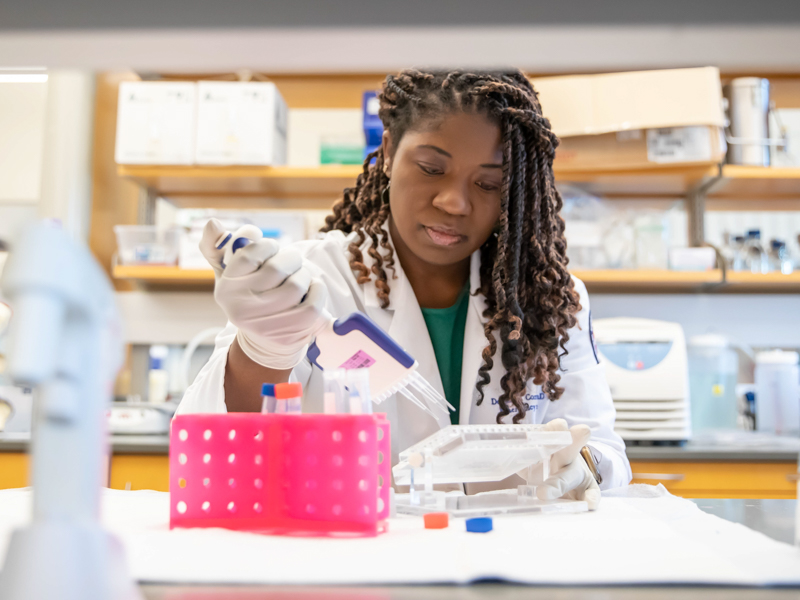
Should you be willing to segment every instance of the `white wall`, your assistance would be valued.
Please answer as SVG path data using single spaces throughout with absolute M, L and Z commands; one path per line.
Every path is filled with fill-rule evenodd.
M 47 82 L 30 82 L 20 83 L 0 82 L 0 211 L 5 204 L 28 204 L 37 202 L 40 194 L 41 174 L 47 92 L 48 86 Z
M 677 322 L 682 325 L 687 338 L 699 334 L 712 332 L 723 334 L 753 347 L 769 347 L 800 348 L 800 294 L 662 294 L 589 294 L 593 319 L 616 317 L 638 317 Z
M 0 82 L 0 239 L 13 244 L 20 230 L 29 222 L 36 218 L 41 189 L 42 163 L 46 106 L 48 86 L 46 82 Z
M 85 242 L 88 238 L 91 207 L 92 174 L 91 170 L 92 136 L 94 113 L 94 86 L 95 76 L 92 71 L 72 70 L 51 70 L 48 85 L 49 89 L 44 133 L 45 145 L 42 157 L 42 181 L 39 205 L 39 217 L 58 220 L 64 229 L 73 239 Z
M 0 64 L 44 64 L 51 68 L 131 69 L 159 72 L 200 72 L 233 71 L 246 67 L 267 72 L 371 72 L 394 71 L 411 66 L 489 68 L 514 66 L 533 73 L 576 72 L 670 68 L 689 66 L 715 65 L 727 71 L 796 72 L 800 53 L 800 28 L 795 22 L 783 24 L 728 25 L 723 23 L 699 25 L 557 25 L 400 27 L 389 25 L 362 27 L 239 27 L 224 29 L 146 29 L 48 30 L 0 31 Z

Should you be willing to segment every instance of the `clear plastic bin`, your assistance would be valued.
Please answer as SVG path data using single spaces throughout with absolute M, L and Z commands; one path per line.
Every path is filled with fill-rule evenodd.
M 176 265 L 179 251 L 180 228 L 160 228 L 148 225 L 118 225 L 113 228 L 117 237 L 118 249 L 118 258 L 120 263 L 126 265 L 148 264 L 153 265 Z
M 549 476 L 549 460 L 552 454 L 572 443 L 570 431 L 549 431 L 542 425 L 517 424 L 488 425 L 453 425 L 441 430 L 399 454 L 399 463 L 392 469 L 396 485 L 410 485 L 410 493 L 395 495 L 395 510 L 401 514 L 421 515 L 432 512 L 447 512 L 454 517 L 472 517 L 493 515 L 567 513 L 584 512 L 588 510 L 587 502 L 564 499 L 540 501 L 536 494 L 536 485 Z M 524 471 L 526 483 L 514 490 L 470 496 L 447 494 L 433 489 L 433 485 L 444 484 L 501 481 L 512 475 Z
M 399 454 L 399 463 L 392 469 L 396 485 L 409 485 L 412 467 L 409 460 L 415 454 L 424 456 L 429 453 L 432 458 L 432 484 L 500 481 L 526 468 L 541 462 L 546 463 L 552 454 L 572 443 L 571 434 L 567 431 L 547 431 L 543 425 L 507 424 L 503 425 L 453 425 L 441 430 Z
M 535 486 L 522 485 L 516 490 L 493 492 L 475 495 L 464 495 L 434 491 L 432 497 L 428 498 L 425 504 L 413 504 L 410 494 L 395 494 L 395 507 L 398 514 L 421 516 L 429 513 L 446 512 L 456 518 L 469 518 L 500 515 L 539 514 L 568 514 L 588 512 L 587 502 L 567 499 L 539 500 L 535 495 Z

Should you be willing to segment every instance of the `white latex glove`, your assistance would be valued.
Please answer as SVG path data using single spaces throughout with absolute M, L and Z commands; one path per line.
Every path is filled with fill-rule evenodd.
M 327 293 L 321 281 L 313 279 L 300 254 L 291 248 L 281 249 L 275 240 L 262 238 L 261 231 L 252 225 L 244 226 L 232 234 L 224 229 L 219 221 L 211 219 L 205 227 L 199 248 L 215 272 L 214 298 L 229 320 L 238 327 L 237 339 L 241 348 L 253 361 L 272 369 L 291 369 L 301 362 L 305 354 L 306 347 L 329 318 L 324 309 Z M 250 243 L 234 251 L 234 242 L 240 238 L 251 239 Z
M 556 419 L 544 425 L 546 429 L 554 431 L 570 431 L 572 438 L 572 443 L 551 456 L 550 463 L 551 476 L 537 487 L 537 497 L 542 500 L 550 500 L 564 497 L 576 500 L 585 500 L 590 510 L 596 510 L 599 504 L 601 496 L 599 487 L 584 459 L 580 456 L 580 452 L 590 439 L 591 431 L 587 425 L 578 425 L 568 428 L 567 422 L 563 419 Z

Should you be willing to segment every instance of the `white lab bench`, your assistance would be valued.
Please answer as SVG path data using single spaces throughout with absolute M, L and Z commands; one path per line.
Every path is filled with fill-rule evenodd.
M 796 482 L 800 449 L 800 441 L 776 437 L 771 442 L 749 445 L 696 441 L 680 446 L 628 446 L 627 455 L 631 462 L 635 483 L 662 484 L 673 494 L 688 498 L 737 498 L 792 499 L 796 497 Z M 114 435 L 109 439 L 112 453 L 109 480 L 110 487 L 117 489 L 153 489 L 168 492 L 168 464 L 169 438 L 165 435 Z M 27 486 L 27 448 L 30 437 L 26 434 L 0 434 L 0 489 Z
M 753 600 L 757 599 L 776 600 L 800 598 L 800 589 L 761 589 L 728 587 L 640 586 L 612 587 L 535 587 L 493 582 L 483 582 L 465 586 L 397 586 L 375 587 L 251 586 L 214 586 L 142 585 L 141 589 L 147 600 L 239 600 L 273 599 L 288 600 L 328 599 L 379 600 L 473 600 L 487 598 L 502 600 L 542 599 L 555 600 Z M 704 511 L 751 528 L 780 541 L 791 542 L 794 535 L 794 515 L 796 502 L 791 500 L 702 499 L 693 501 Z

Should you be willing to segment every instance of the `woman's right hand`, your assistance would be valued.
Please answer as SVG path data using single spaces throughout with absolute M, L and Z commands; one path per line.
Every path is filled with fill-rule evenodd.
M 326 289 L 321 281 L 313 279 L 300 254 L 291 248 L 280 249 L 276 240 L 260 238 L 260 231 L 251 226 L 246 226 L 230 235 L 215 218 L 206 224 L 199 248 L 214 270 L 216 278 L 214 293 L 215 299 L 227 317 L 239 330 L 237 337 L 240 346 L 247 356 L 258 364 L 273 369 L 291 369 L 301 362 L 308 344 L 329 318 L 324 308 L 327 296 Z M 234 241 L 242 236 L 251 239 L 250 243 L 232 253 L 231 248 Z

